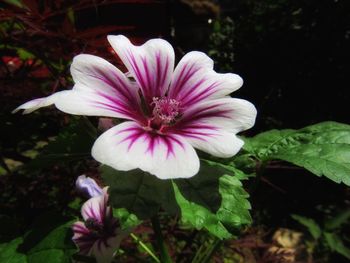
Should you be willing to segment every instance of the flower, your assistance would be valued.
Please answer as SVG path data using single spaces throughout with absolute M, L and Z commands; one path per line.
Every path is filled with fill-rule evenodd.
M 84 176 L 86 175 L 81 175 L 77 178 L 76 182 L 76 186 L 77 190 L 90 198 L 93 197 L 99 196 L 103 194 L 103 189 L 100 188 L 102 187 L 99 187 L 94 179 Z
M 116 251 L 125 235 L 120 229 L 117 219 L 114 218 L 112 214 L 112 210 L 108 203 L 109 196 L 107 192 L 107 187 L 103 189 L 99 189 L 101 193 L 98 196 L 96 189 L 97 184 L 93 179 L 84 177 L 78 177 L 77 184 L 78 188 L 81 183 L 83 183 L 85 189 L 91 188 L 86 192 L 93 193 L 93 197 L 86 201 L 82 207 L 81 212 L 84 222 L 80 221 L 74 223 L 72 227 L 74 235 L 72 239 L 79 249 L 79 253 L 88 256 L 94 256 L 98 263 L 106 263 L 111 262 L 115 251 Z M 95 182 L 91 184 L 92 181 Z
M 101 57 L 83 54 L 75 57 L 71 66 L 71 73 L 75 84 L 73 89 L 55 93 L 50 96 L 30 101 L 18 107 L 15 111 L 23 109 L 26 114 L 39 108 L 53 104 L 60 110 L 71 114 L 120 118 L 128 120 L 104 132 L 95 142 L 92 149 L 92 155 L 97 161 L 123 171 L 139 168 L 162 179 L 175 178 L 186 178 L 194 176 L 199 170 L 199 158 L 194 148 L 218 157 L 230 157 L 236 154 L 243 145 L 243 141 L 237 137 L 236 133 L 250 128 L 255 124 L 256 110 L 253 104 L 245 100 L 229 97 L 228 95 L 242 86 L 243 82 L 240 76 L 230 73 L 220 74 L 213 71 L 213 61 L 204 53 L 195 51 L 187 53 L 174 69 L 174 50 L 167 41 L 160 39 L 151 39 L 141 46 L 135 46 L 123 35 L 114 36 L 109 35 L 108 40 L 129 71 L 125 74 Z

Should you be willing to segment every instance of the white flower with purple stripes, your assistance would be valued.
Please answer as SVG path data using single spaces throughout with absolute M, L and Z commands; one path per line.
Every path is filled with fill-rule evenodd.
M 83 176 L 79 176 L 76 183 L 78 189 L 91 197 L 88 201 L 86 201 L 82 207 L 81 212 L 84 222 L 80 221 L 74 223 L 72 227 L 74 235 L 72 239 L 79 249 L 79 254 L 95 257 L 98 263 L 106 263 L 111 262 L 114 254 L 119 247 L 122 240 L 126 235 L 126 233 L 122 232 L 119 226 L 117 219 L 113 217 L 111 206 L 108 206 L 108 200 L 109 196 L 107 192 L 107 187 L 103 189 L 100 188 L 93 179 Z
M 229 97 L 228 95 L 242 86 L 243 82 L 239 76 L 231 73 L 220 74 L 213 71 L 213 61 L 204 53 L 195 51 L 187 53 L 174 69 L 174 50 L 167 41 L 160 39 L 151 39 L 141 46 L 134 46 L 124 35 L 108 36 L 108 40 L 129 71 L 125 74 L 101 57 L 83 54 L 75 57 L 71 66 L 71 72 L 75 84 L 72 90 L 58 92 L 48 97 L 32 100 L 20 106 L 16 110 L 24 109 L 24 113 L 29 113 L 39 108 L 53 104 L 60 110 L 70 114 L 119 118 L 128 120 L 104 132 L 96 141 L 92 150 L 92 155 L 97 161 L 123 171 L 139 168 L 162 179 L 175 178 L 186 178 L 194 176 L 199 170 L 199 158 L 194 148 L 218 157 L 231 157 L 241 149 L 243 142 L 235 133 L 251 128 L 254 124 L 256 116 L 256 110 L 253 104 L 245 100 Z

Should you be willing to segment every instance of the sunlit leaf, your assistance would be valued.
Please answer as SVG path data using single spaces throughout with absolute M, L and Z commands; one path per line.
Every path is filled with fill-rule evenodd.
M 101 167 L 102 175 L 106 184 L 109 185 L 110 201 L 114 208 L 124 208 L 129 212 L 135 214 L 138 218 L 143 219 L 149 218 L 156 214 L 161 208 L 170 214 L 180 214 L 182 222 L 186 223 L 197 229 L 206 229 L 213 234 L 222 239 L 230 237 L 232 233 L 251 223 L 251 219 L 249 213 L 250 205 L 247 199 L 248 195 L 244 190 L 238 176 L 234 175 L 234 171 L 229 169 L 225 166 L 214 162 L 202 161 L 200 172 L 195 176 L 189 179 L 161 180 L 153 176 L 139 170 L 134 170 L 127 172 L 118 171 L 106 166 Z
M 214 213 L 213 213 L 206 208 L 197 204 L 193 202 L 188 201 L 181 193 L 178 188 L 176 184 L 173 184 L 176 197 L 176 199 L 181 209 L 181 220 L 185 223 L 189 224 L 195 228 L 199 230 L 203 228 L 207 229 L 209 232 L 222 239 L 231 237 L 231 235 L 221 222 L 219 220 Z
M 189 224 L 198 229 L 204 228 L 216 236 L 221 239 L 230 237 L 231 233 L 251 223 L 251 218 L 249 213 L 250 205 L 247 199 L 248 195 L 244 190 L 238 176 L 234 176 L 232 171 L 219 164 L 213 162 L 203 161 L 201 164 L 201 169 L 198 175 L 189 179 L 184 179 L 174 180 L 174 188 L 177 202 L 181 210 L 181 217 L 182 221 Z
M 123 208 L 118 208 L 120 209 L 113 209 L 113 214 L 117 219 L 118 217 L 122 229 L 128 229 L 134 227 L 135 227 L 141 223 L 141 222 L 137 217 L 137 216 L 128 212 L 127 209 Z
M 250 139 L 246 139 L 245 150 L 255 154 L 256 157 L 264 161 L 278 159 L 286 161 L 302 167 L 319 176 L 323 175 L 337 183 L 342 182 L 350 186 L 350 125 L 333 122 L 324 122 L 319 124 L 314 125 L 298 130 L 274 130 L 262 133 Z

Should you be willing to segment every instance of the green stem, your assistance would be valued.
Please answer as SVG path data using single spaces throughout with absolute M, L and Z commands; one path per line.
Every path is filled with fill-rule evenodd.
M 264 161 L 266 160 L 262 161 L 258 161 L 256 169 L 256 175 L 250 187 L 249 188 L 248 192 L 252 195 L 257 189 L 260 183 L 261 178 L 263 174 L 265 171 L 267 164 L 268 166 L 268 161 Z
M 161 261 L 159 259 L 147 245 L 142 242 L 142 240 L 140 240 L 137 236 L 132 233 L 130 235 L 145 251 L 156 261 L 154 262 L 160 263 Z
M 222 242 L 221 240 L 217 239 L 211 244 L 211 245 L 209 249 L 208 249 L 206 254 L 204 256 L 201 262 L 204 263 L 205 263 L 209 262 L 212 257 L 214 253 L 220 246 Z
M 208 244 L 207 242 L 203 243 L 199 249 L 197 251 L 195 256 L 192 261 L 192 263 L 205 263 L 209 262 L 213 255 L 215 251 L 219 248 L 222 243 L 222 241 L 217 238 L 216 238 Z
M 163 263 L 172 263 L 172 259 L 171 259 L 166 246 L 164 242 L 164 239 L 162 234 L 159 220 L 157 216 L 158 215 L 156 215 L 151 218 L 151 221 L 152 225 L 156 238 L 158 250 L 160 250 L 160 262 Z

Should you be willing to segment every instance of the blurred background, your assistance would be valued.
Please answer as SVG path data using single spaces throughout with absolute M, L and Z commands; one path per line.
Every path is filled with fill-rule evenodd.
M 259 111 L 256 126 L 243 135 L 251 136 L 268 129 L 277 128 L 298 128 L 322 121 L 331 120 L 349 123 L 350 75 L 350 0 L 344 0 L 187 0 L 170 0 L 166 1 L 146 0 L 83 0 L 79 1 L 3 0 L 0 4 L 0 101 L 1 146 L 0 173 L 0 225 L 15 220 L 17 225 L 1 232 L 7 238 L 19 231 L 24 231 L 31 222 L 34 213 L 49 209 L 61 211 L 75 204 L 76 194 L 73 187 L 76 176 L 84 173 L 98 178 L 95 161 L 88 159 L 92 141 L 87 128 L 90 122 L 63 114 L 54 109 L 44 109 L 27 116 L 9 114 L 15 107 L 31 99 L 48 95 L 57 91 L 72 88 L 72 83 L 69 68 L 72 58 L 79 53 L 95 54 L 107 59 L 119 67 L 124 67 L 105 39 L 107 34 L 125 34 L 136 44 L 141 44 L 151 38 L 160 37 L 169 41 L 174 47 L 178 61 L 187 51 L 200 50 L 207 53 L 215 62 L 215 69 L 219 72 L 235 72 L 244 78 L 244 86 L 232 95 L 253 102 Z M 251 192 L 255 225 L 235 245 L 238 255 L 230 253 L 225 261 L 218 255 L 214 258 L 217 262 L 297 262 L 293 261 L 284 261 L 276 256 L 269 258 L 267 252 L 281 235 L 280 228 L 295 229 L 289 235 L 300 233 L 307 236 L 304 228 L 289 216 L 294 213 L 312 218 L 322 225 L 326 220 L 340 215 L 343 220 L 336 232 L 349 233 L 350 203 L 349 189 L 298 170 L 271 169 L 257 191 Z M 304 239 L 296 248 L 303 262 L 349 262 L 346 258 L 325 245 L 316 246 L 310 253 Z M 91 122 L 97 126 L 97 119 L 91 118 Z M 350 242 L 349 235 L 344 240 Z

